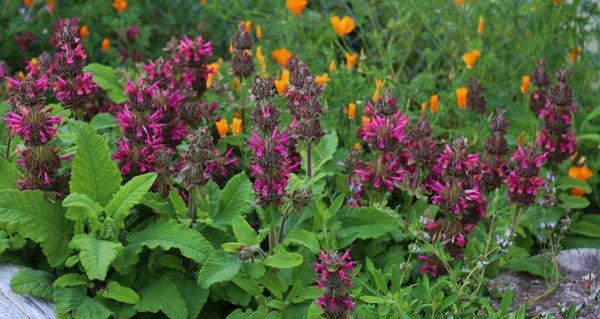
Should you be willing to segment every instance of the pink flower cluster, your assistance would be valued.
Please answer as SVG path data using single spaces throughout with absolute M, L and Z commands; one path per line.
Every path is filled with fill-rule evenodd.
M 319 261 L 315 266 L 315 272 L 320 275 L 316 285 L 323 290 L 324 294 L 316 300 L 318 306 L 323 309 L 322 316 L 329 319 L 345 319 L 350 318 L 350 314 L 354 309 L 354 303 L 350 295 L 349 290 L 352 286 L 351 274 L 354 270 L 355 262 L 353 262 L 350 256 L 350 251 L 346 250 L 342 255 L 337 252 L 327 253 L 323 251 L 319 254 Z
M 520 145 L 511 158 L 513 165 L 509 171 L 506 181 L 508 188 L 508 194 L 510 202 L 523 206 L 528 206 L 533 203 L 537 194 L 537 190 L 543 186 L 544 182 L 542 178 L 538 177 L 539 171 L 542 166 L 547 160 L 547 153 L 538 153 L 534 147 L 521 147 Z

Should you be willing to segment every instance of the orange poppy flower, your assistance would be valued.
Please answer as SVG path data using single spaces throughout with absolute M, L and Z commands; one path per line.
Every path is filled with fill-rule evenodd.
M 359 142 L 355 142 L 354 147 L 355 150 L 360 150 L 362 147 L 361 143 Z
M 460 6 L 464 4 L 464 0 L 456 0 L 454 1 L 457 6 Z
M 340 18 L 336 16 L 332 16 L 331 18 L 330 16 L 330 21 L 334 30 L 339 37 L 342 37 L 350 33 L 354 30 L 355 26 L 355 22 L 352 18 L 348 16 L 344 16 L 344 17 L 340 19 Z
M 475 65 L 480 55 L 480 51 L 476 49 L 475 49 L 463 55 L 462 58 L 466 65 L 468 69 L 472 69 Z
M 113 6 L 118 12 L 122 13 L 126 11 L 127 7 L 127 0 L 114 0 L 113 5 Z
M 215 125 L 218 133 L 221 138 L 225 137 L 227 135 L 228 129 L 228 124 L 227 119 L 223 118 L 215 122 Z
M 570 167 L 568 173 L 569 178 L 584 180 L 584 181 L 592 177 L 593 176 L 593 172 L 586 166 L 585 165 L 580 167 L 574 166 Z M 573 196 L 582 196 L 586 194 L 585 190 L 576 187 L 572 187 L 571 192 Z
M 485 27 L 485 22 L 483 17 L 479 17 L 478 27 L 477 28 L 477 32 L 480 34 L 484 33 Z
M 377 88 L 376 88 L 372 96 L 372 100 L 376 102 L 379 100 L 380 96 L 380 90 Z
M 261 40 L 263 37 L 262 29 L 260 25 L 256 25 L 255 31 L 257 39 Z
M 432 95 L 431 94 L 429 101 L 430 108 L 432 113 L 438 112 L 439 108 L 439 96 L 436 94 Z
M 523 76 L 522 79 L 521 89 L 520 89 L 522 94 L 524 94 L 528 93 L 530 82 L 530 77 L 528 76 Z
M 31 7 L 33 3 L 33 0 L 24 0 L 22 1 L 24 5 L 28 8 L 32 8 Z
M 208 75 L 206 81 L 206 87 L 209 88 L 213 86 L 213 83 L 214 77 L 218 76 L 221 65 L 218 63 L 212 63 L 207 65 L 207 68 L 211 70 L 211 71 Z
M 307 1 L 305 0 L 286 0 L 286 6 L 288 10 L 297 16 L 299 16 L 306 7 L 307 5 Z
M 56 11 L 56 6 L 54 0 L 46 0 L 46 3 L 50 12 L 53 13 Z
M 422 113 L 424 113 L 425 112 L 427 108 L 427 104 L 426 102 L 422 102 L 420 105 L 421 114 Z
M 348 104 L 347 109 L 348 114 L 348 118 L 352 120 L 356 118 L 356 104 L 351 102 L 351 103 Z
M 89 29 L 89 28 L 87 24 L 82 26 L 81 27 L 79 31 L 81 39 L 86 39 L 88 37 Z
M 335 60 L 331 60 L 329 64 L 329 68 L 328 66 L 330 72 L 332 72 L 336 69 L 336 65 Z
M 104 38 L 101 44 L 103 52 L 108 53 L 110 49 L 110 42 L 108 38 Z
M 18 71 L 17 73 L 17 77 L 21 80 L 25 79 L 25 73 L 22 71 Z
M 247 20 L 243 22 L 244 24 L 245 29 L 247 32 L 251 32 L 252 26 L 252 22 L 251 20 Z
M 288 60 L 292 56 L 292 52 L 284 48 L 280 48 L 272 51 L 272 55 L 276 62 L 283 68 L 286 64 Z
M 208 0 L 200 0 L 200 4 L 207 4 L 208 2 Z
M 352 70 L 356 64 L 358 57 L 359 56 L 355 53 L 346 53 L 345 55 L 346 63 L 346 67 L 348 70 Z
M 328 74 L 327 73 L 323 73 L 323 74 L 319 76 L 315 76 L 315 80 L 319 85 L 323 86 L 328 82 L 329 78 Z
M 276 89 L 279 95 L 283 95 L 286 92 L 289 81 L 290 74 L 289 70 L 285 69 L 282 72 L 281 77 L 279 80 L 275 80 L 274 83 L 276 87 Z
M 467 106 L 467 101 L 468 89 L 465 87 L 461 87 L 456 90 L 456 98 L 457 104 L 460 109 L 465 109 Z
M 267 71 L 266 70 L 266 63 L 264 54 L 263 50 L 261 46 L 257 46 L 256 53 L 255 55 L 259 65 L 259 69 L 263 72 Z
M 370 123 L 371 119 L 369 116 L 362 116 L 361 119 L 362 126 L 364 127 Z
M 238 117 L 234 117 L 232 121 L 231 128 L 231 130 L 233 135 L 238 135 L 241 133 L 242 129 L 242 119 Z
M 553 0 L 554 5 L 559 5 L 561 1 L 562 0 Z

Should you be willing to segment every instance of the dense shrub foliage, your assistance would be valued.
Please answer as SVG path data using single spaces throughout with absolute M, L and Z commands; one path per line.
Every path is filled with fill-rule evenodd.
M 3 49 L 0 55 L 0 151 L 0 259 L 25 266 L 10 281 L 14 292 L 54 301 L 58 318 L 430 318 L 524 318 L 528 304 L 514 304 L 512 294 L 494 295 L 485 284 L 503 271 L 510 270 L 542 277 L 552 291 L 561 276 L 555 257 L 564 248 L 600 248 L 598 177 L 600 138 L 599 7 L 592 1 L 527 0 L 501 1 L 303 1 L 98 1 L 4 1 L 0 20 Z M 573 319 L 590 305 L 561 304 L 563 316 Z

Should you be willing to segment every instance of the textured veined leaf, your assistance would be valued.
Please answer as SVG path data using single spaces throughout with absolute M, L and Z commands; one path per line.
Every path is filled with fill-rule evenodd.
M 235 216 L 244 214 L 251 209 L 255 199 L 255 195 L 250 181 L 246 175 L 243 172 L 231 178 L 221 192 L 220 196 L 218 212 L 213 216 L 213 222 L 212 226 L 220 229 L 225 230 L 227 225 L 230 225 L 232 220 Z
M 286 243 L 292 243 L 303 246 L 307 248 L 312 252 L 316 254 L 319 250 L 319 243 L 317 239 L 314 234 L 306 230 L 302 229 L 293 229 L 290 233 L 285 239 Z
M 101 294 L 102 297 L 115 300 L 123 303 L 132 304 L 136 304 L 139 300 L 139 295 L 132 289 L 128 287 L 123 286 L 115 281 L 111 281 L 107 284 L 105 292 Z
M 164 275 L 146 287 L 140 290 L 140 301 L 133 307 L 140 312 L 148 312 L 155 313 L 162 312 L 171 319 L 188 319 L 188 308 L 182 295 L 173 281 L 168 276 Z
M 59 204 L 53 203 L 46 199 L 44 193 L 40 191 L 30 191 L 2 190 L 0 193 L 0 223 L 5 223 L 12 229 L 17 230 L 22 237 L 31 239 L 33 241 L 40 244 L 51 266 L 57 266 L 64 262 L 69 254 L 68 242 L 69 244 L 72 234 L 72 227 L 70 222 L 64 217 L 65 211 Z
M 83 209 L 86 215 L 92 217 L 98 217 L 103 210 L 102 206 L 90 198 L 86 195 L 77 193 L 72 193 L 64 199 L 62 203 L 62 207 L 77 207 Z
M 118 123 L 114 117 L 109 113 L 100 113 L 96 115 L 91 119 L 90 124 L 94 129 L 99 130 L 118 127 Z
M 93 81 L 99 85 L 103 90 L 105 90 L 108 96 L 113 102 L 118 103 L 122 103 L 126 101 L 126 97 L 123 92 L 123 88 L 120 84 L 116 75 L 115 70 L 111 67 L 104 65 L 96 63 L 92 63 L 84 66 L 84 71 L 91 72 L 93 75 Z
M 156 178 L 156 173 L 148 173 L 146 174 L 140 175 L 133 178 L 119 189 L 112 198 L 105 208 L 107 213 L 114 219 L 117 224 L 123 226 L 123 221 L 130 211 L 135 205 L 140 203 L 153 184 Z
M 241 270 L 241 262 L 235 257 L 219 252 L 210 256 L 206 263 L 203 265 L 198 274 L 198 284 L 203 288 L 208 289 L 213 284 L 231 280 Z
M 341 214 L 342 228 L 335 234 L 342 239 L 341 246 L 346 246 L 353 242 L 356 238 L 364 239 L 380 237 L 392 231 L 397 230 L 400 224 L 398 219 L 392 210 L 385 210 L 372 207 L 362 207 L 358 208 L 351 208 L 342 210 Z
M 79 250 L 80 261 L 89 279 L 92 280 L 96 279 L 100 280 L 104 280 L 106 276 L 109 267 L 112 262 L 119 254 L 123 250 L 123 246 L 119 243 L 97 239 L 90 235 L 82 234 L 74 237 L 70 245 L 73 248 Z
M 70 192 L 83 194 L 102 205 L 106 205 L 114 193 L 118 190 L 122 180 L 120 173 L 115 163 L 112 161 L 110 152 L 104 139 L 88 124 L 77 122 L 77 126 L 78 135 L 76 144 L 77 148 L 72 164 L 72 168 L 70 184 Z
M 19 169 L 12 163 L 7 160 L 3 157 L 0 157 L 0 190 L 7 189 L 17 189 L 17 185 L 16 182 L 19 178 L 20 174 Z
M 181 294 L 185 302 L 188 309 L 188 319 L 193 319 L 198 318 L 200 311 L 206 302 L 209 294 L 209 289 L 203 289 L 196 284 L 196 282 L 185 279 L 182 275 L 176 273 L 172 273 L 168 275 L 177 288 Z
M 110 317 L 112 313 L 100 300 L 91 298 L 87 296 L 85 287 L 78 286 L 80 287 L 56 288 L 54 291 L 53 298 L 55 305 L 55 312 L 62 318 L 69 312 L 74 319 L 87 319 L 91 318 L 98 319 L 105 319 Z
M 232 228 L 235 235 L 239 243 L 243 243 L 247 245 L 254 245 L 258 244 L 259 237 L 255 230 L 248 223 L 243 216 L 237 215 L 239 216 L 234 217 L 232 221 Z
M 179 249 L 182 255 L 191 259 L 199 263 L 203 263 L 214 251 L 214 247 L 196 230 L 190 229 L 185 225 L 173 220 L 158 221 L 138 232 L 132 233 L 127 237 L 128 244 L 126 245 L 122 255 L 118 257 L 115 263 L 115 268 L 123 273 L 132 265 L 138 262 L 139 258 L 138 256 L 145 246 L 151 249 L 160 247 L 164 250 L 175 248 Z
M 55 280 L 52 285 L 55 288 L 59 287 L 60 288 L 76 286 L 86 286 L 89 282 L 86 276 L 82 274 L 76 273 L 68 273 L 64 275 L 63 275 Z
M 265 259 L 265 265 L 270 267 L 279 268 L 292 268 L 300 265 L 303 261 L 303 256 L 297 253 L 290 252 L 286 251 L 281 245 L 276 247 L 273 255 L 269 256 Z
M 12 276 L 10 283 L 11 290 L 16 293 L 23 295 L 28 295 L 48 300 L 52 300 L 53 291 L 52 284 L 54 279 L 53 275 L 44 271 L 36 270 L 29 268 L 22 268 Z

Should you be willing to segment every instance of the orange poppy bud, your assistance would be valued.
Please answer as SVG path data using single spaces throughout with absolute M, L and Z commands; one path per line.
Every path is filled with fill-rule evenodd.
M 375 80 L 375 85 L 377 89 L 379 89 L 383 88 L 384 85 L 382 80 L 378 79 Z
M 355 22 L 352 18 L 348 16 L 344 16 L 344 17 L 340 19 L 340 18 L 336 16 L 332 16 L 331 18 L 330 16 L 330 21 L 334 30 L 339 37 L 342 37 L 350 33 L 354 30 L 355 26 Z
M 103 52 L 108 53 L 110 49 L 110 42 L 108 38 L 104 38 L 101 44 Z
M 28 8 L 32 8 L 31 7 L 33 3 L 33 0 L 24 0 L 22 1 L 24 5 Z
M 231 130 L 233 135 L 238 135 L 241 133 L 242 129 L 242 119 L 237 117 L 234 117 L 232 121 L 231 128 Z M 226 135 L 226 132 L 225 133 Z
M 118 12 L 122 13 L 126 11 L 127 7 L 127 0 L 114 0 L 113 5 L 113 6 Z
M 230 44 L 228 49 L 229 53 L 233 53 L 234 50 L 232 45 Z
M 439 96 L 436 94 L 432 95 L 431 94 L 429 101 L 430 108 L 433 113 L 438 112 L 439 108 Z
M 347 107 L 348 114 L 348 118 L 351 119 L 355 119 L 356 117 L 356 104 L 354 103 L 349 103 Z
M 79 31 L 81 39 L 86 39 L 88 37 L 89 29 L 89 28 L 87 24 L 82 26 L 81 27 Z
M 427 108 L 427 104 L 426 102 L 422 102 L 420 105 L 421 113 L 424 113 Z
M 223 118 L 215 122 L 215 125 L 218 133 L 221 138 L 225 137 L 227 135 L 228 129 L 228 124 L 227 119 Z
M 202 5 L 207 4 L 208 0 L 200 0 L 200 4 L 204 4 Z
M 256 25 L 255 31 L 257 39 L 261 40 L 263 37 L 262 29 L 260 25 Z
M 466 65 L 468 69 L 472 69 L 475 65 L 480 55 L 480 51 L 476 49 L 475 49 L 463 55 L 462 58 Z
M 529 76 L 523 76 L 522 79 L 521 89 L 520 89 L 522 94 L 526 94 L 528 91 L 529 90 L 530 78 Z
M 315 80 L 319 85 L 323 86 L 328 82 L 329 78 L 328 74 L 326 73 L 321 74 L 323 75 L 317 76 L 316 75 Z
M 284 48 L 280 48 L 272 51 L 272 55 L 276 62 L 283 68 L 286 64 L 288 60 L 292 56 L 292 52 Z
M 287 9 L 295 15 L 298 16 L 300 15 L 307 5 L 307 1 L 305 0 L 286 0 L 286 5 Z
M 257 46 L 256 53 L 255 55 L 259 65 L 259 69 L 264 72 L 266 71 L 266 63 L 264 54 L 263 50 L 261 46 Z
M 372 99 L 373 101 L 377 102 L 379 100 L 380 96 L 380 92 L 379 88 L 376 88 L 373 94 Z
M 250 20 L 246 20 L 245 22 L 244 20 L 244 25 L 245 29 L 247 32 L 251 32 L 252 26 L 252 21 Z
M 211 88 L 213 85 L 214 73 L 210 73 L 207 75 L 206 82 L 206 88 Z
M 25 79 L 25 73 L 22 71 L 18 71 L 17 73 L 17 77 L 21 80 Z
M 332 72 L 336 69 L 336 65 L 335 60 L 331 60 L 329 64 L 329 71 Z
M 477 32 L 480 34 L 484 33 L 485 27 L 485 22 L 483 17 L 479 17 L 478 27 L 477 28 Z
M 462 6 L 464 4 L 464 0 L 456 0 L 454 1 L 457 6 Z
M 568 60 L 572 62 L 576 62 L 577 60 L 578 54 L 579 56 L 579 50 L 578 52 L 577 48 L 574 48 L 570 50 L 568 54 Z
M 48 8 L 51 13 L 54 13 L 56 10 L 56 6 L 54 0 L 46 0 L 46 3 Z
M 345 55 L 346 63 L 346 67 L 348 70 L 352 70 L 356 64 L 358 57 L 359 56 L 355 53 L 346 53 Z
M 468 89 L 465 87 L 461 87 L 456 90 L 456 98 L 457 104 L 460 109 L 465 109 L 467 105 L 467 101 Z
M 30 61 L 31 65 L 36 66 L 38 65 L 38 59 L 36 58 L 32 58 Z
M 286 69 L 285 68 L 282 72 L 281 78 L 279 80 L 275 80 L 274 83 L 276 87 L 276 89 L 279 95 L 284 95 L 287 89 L 287 86 L 289 83 L 290 72 Z
M 361 119 L 362 126 L 364 127 L 369 124 L 371 120 L 370 117 L 366 116 L 362 116 Z
M 359 142 L 355 142 L 354 147 L 355 150 L 360 150 L 362 147 L 361 143 Z
M 561 1 L 562 0 L 553 0 L 554 5 L 559 5 Z

